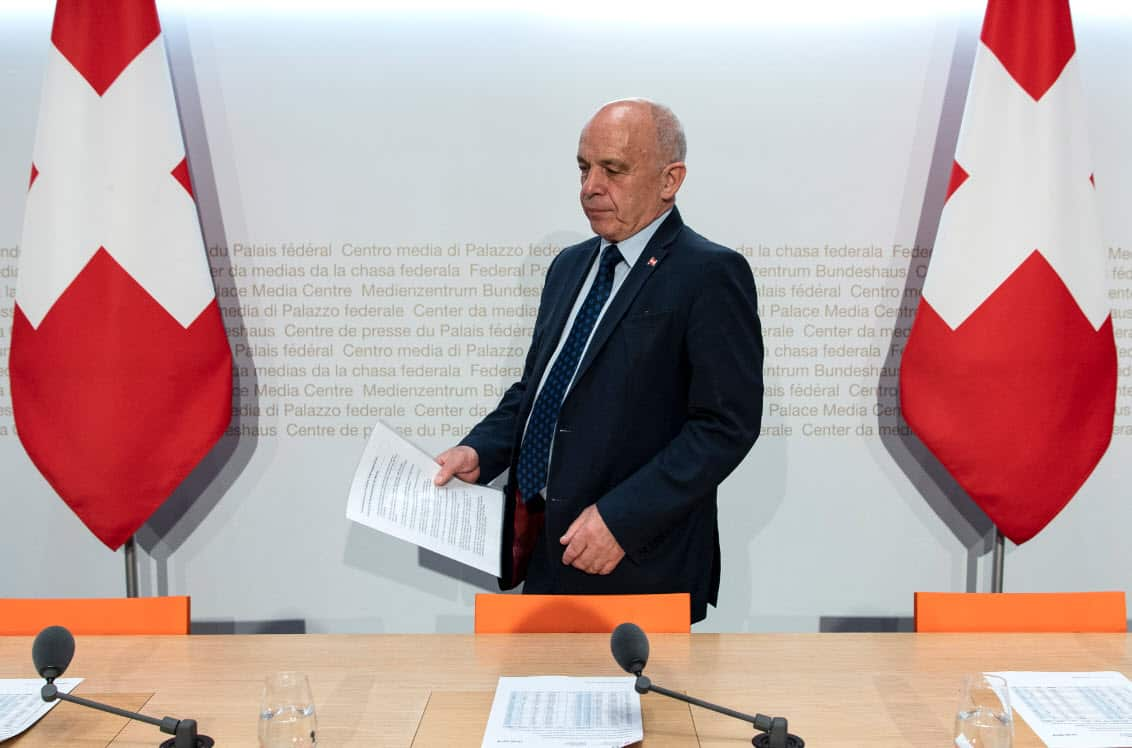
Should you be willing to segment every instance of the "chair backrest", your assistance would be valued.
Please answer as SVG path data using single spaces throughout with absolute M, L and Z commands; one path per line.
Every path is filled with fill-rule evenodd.
M 688 633 L 690 629 L 690 596 L 687 592 L 666 594 L 617 595 L 538 595 L 516 594 L 477 594 L 475 600 L 475 633 L 609 633 L 621 623 L 631 621 L 648 633 Z
M 71 599 L 9 598 L 0 600 L 0 635 L 34 635 L 49 625 L 61 625 L 78 635 L 132 634 L 189 634 L 190 596 L 171 596 L 162 597 Z
M 922 632 L 1127 632 L 1125 596 L 1124 591 L 1103 591 L 1099 592 L 1034 593 L 954 593 L 916 592 L 914 598 L 915 631 Z

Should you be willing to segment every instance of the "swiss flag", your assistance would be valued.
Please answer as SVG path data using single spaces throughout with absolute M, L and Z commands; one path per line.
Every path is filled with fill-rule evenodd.
M 126 541 L 171 493 L 222 435 L 231 415 L 231 356 L 215 297 L 194 199 L 160 26 L 153 0 L 59 0 L 56 7 L 26 208 L 10 352 L 11 391 L 16 429 L 31 459 L 60 496 L 99 539 L 113 550 Z
M 1087 478 L 1111 441 L 1115 405 L 1117 362 L 1112 323 L 1105 300 L 1105 256 L 1100 239 L 1077 56 L 1067 0 L 990 0 L 978 46 L 949 188 L 919 309 L 903 357 L 900 382 L 903 413 L 910 426 L 1007 538 L 1019 544 L 1030 539 L 1056 516 Z

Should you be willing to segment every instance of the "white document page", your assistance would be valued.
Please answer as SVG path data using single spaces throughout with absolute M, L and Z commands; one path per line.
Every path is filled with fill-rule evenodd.
M 596 677 L 537 676 L 533 677 L 500 677 L 482 744 L 483 748 L 502 746 L 526 746 L 586 748 L 622 748 L 643 739 L 640 697 L 634 689 L 635 678 L 631 676 L 613 677 Z
M 435 487 L 433 479 L 439 467 L 432 458 L 383 424 L 378 422 L 367 444 L 351 485 L 346 514 L 348 519 L 435 552 L 495 576 L 501 576 L 501 552 L 503 513 L 503 495 L 501 490 L 465 483 L 454 477 L 445 487 Z
M 1132 682 L 1119 672 L 1037 672 L 1015 671 L 991 673 L 1004 678 L 1007 682 L 1012 710 L 1021 717 L 1049 748 L 1107 748 L 1132 746 Z
M 0 742 L 9 739 L 25 731 L 55 706 L 60 701 L 44 702 L 40 696 L 41 689 L 45 682 L 43 679 L 0 679 Z M 69 693 L 84 679 L 80 678 L 58 678 L 54 682 L 60 692 Z

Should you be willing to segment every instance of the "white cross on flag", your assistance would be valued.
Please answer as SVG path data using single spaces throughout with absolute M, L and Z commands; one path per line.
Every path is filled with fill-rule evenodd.
M 208 268 L 157 12 L 153 0 L 57 0 L 25 214 L 10 357 L 11 390 L 16 428 L 29 456 L 54 489 L 101 541 L 114 550 L 127 540 L 183 480 L 223 433 L 231 414 L 231 358 Z
M 1093 470 L 1110 443 L 1115 406 L 1117 364 L 1112 325 L 1105 294 L 1105 257 L 1100 237 L 1075 43 L 1067 0 L 990 0 L 977 51 L 950 182 L 921 302 L 900 366 L 903 413 L 909 425 L 1006 537 L 1019 544 L 1033 537 L 1067 504 Z

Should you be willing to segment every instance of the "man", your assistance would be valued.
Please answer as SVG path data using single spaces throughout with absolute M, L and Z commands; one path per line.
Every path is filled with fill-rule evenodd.
M 759 432 L 762 406 L 762 340 L 752 273 L 742 255 L 704 239 L 683 224 L 674 200 L 686 174 L 684 133 L 670 109 L 645 100 L 623 100 L 604 105 L 583 128 L 578 147 L 582 207 L 597 237 L 563 250 L 549 267 L 522 378 L 509 388 L 497 407 L 456 446 L 438 456 L 437 485 L 455 476 L 469 482 L 486 482 L 507 470 L 503 587 L 514 587 L 522 578 L 522 547 L 532 545 L 524 592 L 573 594 L 690 592 L 693 622 L 704 619 L 708 602 L 716 604 L 720 574 L 716 487 L 748 453 Z

